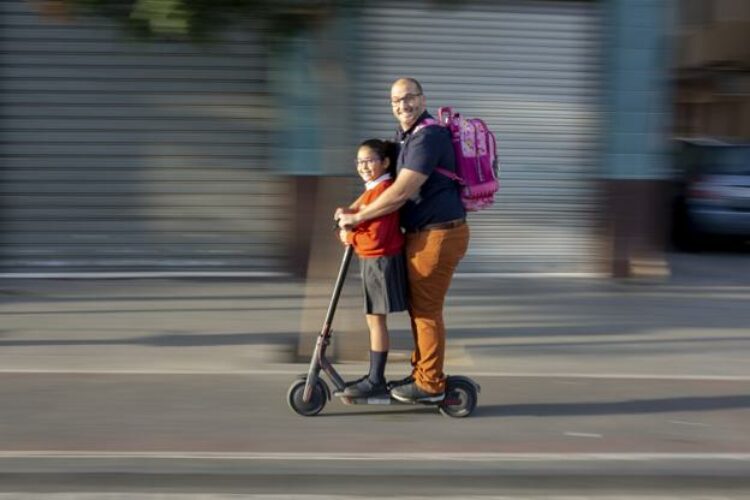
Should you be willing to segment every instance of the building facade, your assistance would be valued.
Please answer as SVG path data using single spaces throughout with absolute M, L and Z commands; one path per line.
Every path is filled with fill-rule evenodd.
M 676 58 L 675 133 L 680 136 L 705 137 L 745 141 L 750 140 L 750 3 L 742 0 L 684 0 L 679 3 L 675 34 Z
M 222 42 L 204 46 L 177 41 L 146 42 L 129 38 L 104 18 L 82 17 L 63 22 L 42 16 L 27 1 L 11 0 L 1 3 L 4 36 L 2 85 L 3 195 L 0 267 L 5 275 L 26 276 L 72 274 L 273 275 L 299 271 L 314 252 L 304 246 L 330 225 L 330 206 L 345 204 L 359 187 L 347 157 L 362 137 L 391 136 L 395 125 L 387 101 L 390 81 L 406 74 L 423 82 L 431 111 L 446 104 L 469 116 L 481 116 L 498 136 L 502 186 L 494 209 L 470 216 L 472 243 L 461 273 L 587 275 L 612 272 L 615 260 L 627 275 L 632 257 L 641 252 L 643 212 L 634 217 L 617 193 L 645 194 L 662 174 L 659 136 L 664 118 L 666 69 L 660 56 L 666 25 L 666 3 L 659 0 L 539 0 L 475 1 L 445 5 L 434 2 L 371 2 L 322 22 L 320 31 L 296 38 L 285 53 L 269 51 L 247 22 L 222 35 Z M 318 179 L 337 179 L 333 187 Z M 645 253 L 659 252 L 652 244 Z

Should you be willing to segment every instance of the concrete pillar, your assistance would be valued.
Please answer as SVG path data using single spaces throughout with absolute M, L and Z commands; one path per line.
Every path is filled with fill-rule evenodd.
M 669 46 L 668 42 L 671 2 L 663 0 L 606 0 L 608 39 L 605 62 L 608 75 L 606 83 L 608 128 L 606 135 L 603 191 L 606 199 L 605 236 L 608 242 L 607 271 L 616 277 L 645 276 L 663 276 L 669 273 L 664 255 L 668 226 L 668 200 L 669 152 L 671 95 L 669 91 Z
M 297 189 L 297 199 L 305 202 L 296 207 L 297 235 L 296 265 L 303 282 L 305 298 L 302 311 L 297 352 L 298 360 L 308 360 L 321 329 L 343 254 L 343 246 L 337 239 L 332 216 L 336 207 L 350 204 L 353 181 L 350 177 L 315 176 L 295 178 Z M 330 358 L 365 360 L 368 352 L 369 338 L 362 308 L 363 301 L 360 281 L 357 276 L 358 266 L 356 256 L 352 261 L 333 322 L 334 340 L 328 352 Z
M 320 331 L 343 253 L 343 247 L 337 240 L 332 216 L 336 207 L 349 205 L 355 196 L 355 183 L 359 184 L 353 164 L 355 144 L 350 139 L 353 118 L 350 91 L 352 87 L 347 65 L 350 35 L 353 25 L 346 10 L 334 12 L 322 10 L 309 30 L 279 41 L 272 56 L 271 81 L 279 115 L 279 125 L 275 140 L 275 166 L 288 182 L 292 196 L 292 222 L 289 253 L 289 270 L 302 281 L 305 296 L 298 338 L 297 353 L 300 359 L 308 359 Z M 362 308 L 362 294 L 355 276 L 358 267 L 355 258 L 332 325 L 335 337 L 329 353 L 332 358 L 366 358 L 369 341 Z

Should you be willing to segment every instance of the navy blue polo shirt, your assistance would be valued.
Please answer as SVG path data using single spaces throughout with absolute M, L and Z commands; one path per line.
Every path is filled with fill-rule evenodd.
M 457 182 L 434 170 L 438 167 L 455 173 L 455 158 L 449 129 L 439 126 L 428 126 L 421 129 L 414 135 L 414 130 L 421 121 L 432 117 L 425 111 L 415 125 L 405 132 L 399 129 L 396 135 L 396 142 L 400 144 L 400 150 L 397 162 L 397 171 L 409 169 L 429 176 L 419 190 L 400 210 L 401 224 L 407 232 L 419 230 L 430 224 L 445 222 L 465 217 L 465 211 L 460 198 L 459 188 Z

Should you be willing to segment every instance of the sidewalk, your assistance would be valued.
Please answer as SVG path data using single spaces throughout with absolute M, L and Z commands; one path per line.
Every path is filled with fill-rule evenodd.
M 665 282 L 621 282 L 606 280 L 534 278 L 460 278 L 455 281 L 447 302 L 446 319 L 449 328 L 448 365 L 462 370 L 528 374 L 636 374 L 750 377 L 746 361 L 750 350 L 750 257 L 742 255 L 697 256 L 677 255 L 672 257 L 673 277 Z M 305 299 L 305 283 L 281 280 L 6 280 L 0 283 L 0 371 L 211 372 L 239 372 L 294 362 L 304 308 L 316 322 L 307 335 L 317 335 L 332 284 L 321 284 L 320 293 Z M 394 370 L 404 370 L 412 342 L 405 313 L 391 318 Z M 359 317 L 360 301 L 357 279 L 350 279 L 337 314 Z M 364 362 L 367 339 L 364 322 L 356 338 L 338 337 L 333 343 L 355 345 Z

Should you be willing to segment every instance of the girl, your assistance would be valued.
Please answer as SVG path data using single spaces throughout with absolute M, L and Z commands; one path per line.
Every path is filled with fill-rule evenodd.
M 342 243 L 352 245 L 360 260 L 364 297 L 364 307 L 370 335 L 370 372 L 361 379 L 348 383 L 343 395 L 354 397 L 365 397 L 387 393 L 384 373 L 389 347 L 389 336 L 385 316 L 391 312 L 407 310 L 405 263 L 403 253 L 404 238 L 400 228 L 398 211 L 360 224 L 351 231 L 340 230 L 340 237 Z M 397 144 L 376 139 L 370 139 L 359 145 L 356 162 L 357 171 L 365 184 L 365 191 L 345 212 L 355 212 L 374 200 L 394 182 Z M 339 208 L 336 217 L 345 211 Z

